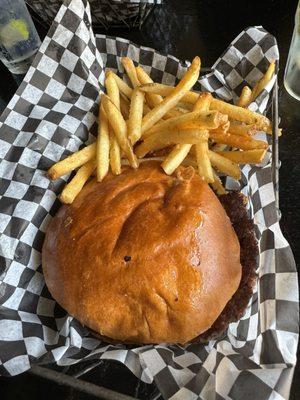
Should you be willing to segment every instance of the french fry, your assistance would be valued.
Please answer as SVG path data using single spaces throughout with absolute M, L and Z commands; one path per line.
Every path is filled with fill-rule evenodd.
M 86 182 L 92 174 L 96 167 L 96 160 L 92 159 L 85 164 L 79 168 L 72 180 L 65 186 L 62 192 L 59 197 L 61 202 L 65 204 L 71 204 L 79 193 L 83 187 Z
M 198 98 L 193 107 L 193 111 L 198 111 L 205 112 L 209 111 L 210 104 L 212 99 L 212 95 L 211 94 L 207 92 L 202 92 L 198 97 Z
M 178 130 L 174 129 L 168 131 L 158 132 L 154 134 L 149 137 L 142 143 L 136 148 L 136 155 L 141 158 L 145 156 L 148 153 L 152 151 L 158 150 L 164 147 L 175 144 L 196 144 L 203 140 L 207 140 L 207 134 L 199 129 L 182 128 Z
M 143 110 L 143 116 L 147 114 L 151 109 L 149 107 L 146 103 L 144 103 Z
M 214 180 L 211 184 L 211 185 L 218 195 L 221 195 L 226 194 L 226 191 L 223 185 L 222 184 L 221 180 L 214 170 L 213 171 Z
M 185 102 L 181 101 L 178 103 L 178 107 L 185 110 L 190 111 L 194 110 L 193 109 L 193 104 L 192 104 Z
M 201 62 L 199 57 L 195 57 L 191 65 L 186 73 L 170 95 L 168 96 L 159 104 L 148 113 L 144 117 L 142 123 L 142 133 L 146 131 L 152 127 L 156 123 L 169 111 L 174 108 L 184 95 L 187 92 L 191 89 L 197 80 L 199 75 Z
M 259 129 L 266 131 L 267 133 L 271 133 L 270 126 L 270 121 L 264 116 L 246 109 L 225 102 L 217 99 L 212 99 L 210 110 L 217 110 L 224 114 L 228 115 L 229 118 L 248 124 L 257 124 Z M 163 96 L 167 96 L 173 93 L 175 87 L 156 83 L 143 85 L 139 89 L 147 93 L 152 93 L 159 94 Z M 193 104 L 198 100 L 199 94 L 192 91 L 188 91 L 180 100 L 187 103 Z
M 240 96 L 237 103 L 237 106 L 242 107 L 247 107 L 251 102 L 252 91 L 251 90 L 248 86 L 244 86 L 243 88 Z
M 209 147 L 208 146 L 208 140 L 204 141 L 206 142 L 199 143 L 195 145 L 196 153 L 196 157 L 199 175 L 203 177 L 206 182 L 210 183 L 214 181 L 212 168 L 208 154 Z M 204 112 L 209 110 L 209 108 L 212 97 L 210 93 L 202 93 L 194 105 L 193 111 L 200 111 Z M 209 132 L 206 130 L 205 132 L 208 136 Z
M 239 151 L 217 151 L 217 154 L 227 158 L 232 161 L 238 164 L 257 164 L 261 163 L 266 153 L 266 150 L 262 149 L 253 149 L 255 150 Z
M 114 175 L 119 175 L 121 172 L 121 156 L 120 147 L 114 134 L 112 130 L 112 128 L 111 127 L 109 131 L 110 135 L 110 147 L 109 151 L 110 163 L 111 170 Z
M 145 93 L 146 95 L 146 101 L 150 108 L 143 114 L 145 115 L 148 111 L 149 113 L 150 109 L 155 107 L 163 101 L 163 97 L 159 95 L 150 93 Z M 139 80 L 141 84 L 144 84 L 153 83 L 153 81 L 149 76 L 143 69 L 140 65 L 136 69 L 137 75 Z M 181 114 L 178 110 L 172 109 L 163 117 L 164 119 L 173 118 L 173 117 L 181 115 Z
M 153 127 L 142 134 L 142 138 L 146 138 L 157 132 L 171 129 L 175 127 L 190 124 L 196 125 L 198 128 L 205 129 L 212 129 L 216 128 L 221 125 L 224 121 L 225 116 L 216 111 L 200 112 L 202 111 L 196 111 L 188 113 L 172 118 L 154 125 Z
M 218 128 L 212 129 L 210 131 L 211 134 L 227 134 L 230 126 L 230 122 L 228 120 L 228 122 L 219 126 Z
M 229 130 L 227 131 L 231 134 L 247 137 L 254 135 L 258 130 L 256 125 L 254 124 L 245 125 L 237 124 L 230 123 Z
M 121 93 L 127 97 L 129 99 L 130 99 L 133 91 L 133 89 L 128 86 L 125 81 L 124 81 L 117 75 L 114 72 L 110 71 L 110 73 L 114 78 L 118 86 L 120 93 Z
M 230 176 L 237 180 L 241 179 L 241 172 L 238 165 L 230 160 L 210 150 L 209 151 L 209 157 L 212 165 L 220 172 Z
M 188 156 L 183 160 L 182 165 L 187 166 L 192 166 L 197 169 L 197 165 L 195 159 L 192 157 Z M 162 156 L 152 156 L 146 158 L 140 159 L 140 163 L 151 161 L 157 161 L 162 163 L 164 161 L 164 157 Z M 128 160 L 124 159 L 121 160 L 122 165 L 129 165 Z
M 108 71 L 106 74 L 105 86 L 107 91 L 107 94 L 111 100 L 119 110 L 120 108 L 120 95 L 118 86 L 111 71 Z
M 127 126 L 125 121 L 121 113 L 115 105 L 111 101 L 108 96 L 102 94 L 102 100 L 101 100 L 109 122 L 112 127 L 117 140 L 120 147 L 124 152 L 125 155 L 129 161 L 130 165 L 134 168 L 138 168 L 138 162 L 131 145 L 127 137 Z
M 133 88 L 140 86 L 140 83 L 138 79 L 137 74 L 133 61 L 128 57 L 122 57 L 121 60 L 123 66 L 132 84 Z
M 181 113 L 181 115 L 184 114 L 188 113 L 192 110 L 189 110 L 182 108 L 178 106 L 170 110 L 171 113 L 173 111 L 178 114 L 178 117 Z
M 141 66 L 137 66 L 139 67 L 136 67 L 136 71 L 139 82 L 143 85 L 144 84 L 153 83 L 153 81 L 150 77 L 144 70 Z M 154 108 L 156 106 L 160 103 L 161 103 L 163 99 L 162 96 L 156 94 L 148 93 L 146 96 L 147 103 L 149 104 L 150 108 Z
M 213 182 L 213 176 L 212 171 L 211 164 L 208 153 L 209 150 L 208 145 L 208 141 L 204 141 L 206 142 L 196 144 L 196 156 L 198 168 L 198 172 L 200 176 L 202 176 L 205 180 L 205 181 L 209 183 Z
M 134 144 L 140 139 L 141 135 L 141 131 L 143 114 L 143 110 L 144 100 L 145 94 L 136 88 L 133 92 L 131 99 L 129 118 L 127 123 L 128 131 L 128 136 L 132 144 Z
M 126 100 L 121 96 L 120 99 L 120 110 L 124 119 L 127 120 L 129 117 L 129 113 L 130 105 L 128 101 Z
M 162 163 L 161 165 L 166 174 L 171 175 L 175 170 L 183 161 L 188 154 L 190 150 L 191 146 L 190 144 L 182 144 L 180 145 L 176 145 L 172 151 L 165 159 Z
M 129 103 L 127 106 L 127 100 L 122 96 L 120 94 L 119 88 L 112 72 L 108 71 L 106 74 L 106 79 L 105 84 L 107 91 L 108 96 L 121 113 L 126 116 L 126 112 L 128 119 L 129 111 Z M 120 147 L 113 131 L 112 127 L 108 123 L 108 131 L 109 129 L 108 136 L 111 143 L 108 149 L 109 153 L 112 158 L 110 163 L 112 171 L 115 175 L 121 174 L 121 156 Z
M 247 124 L 256 124 L 259 129 L 266 130 L 270 127 L 270 122 L 267 117 L 244 108 L 233 105 L 217 99 L 213 98 L 210 105 L 210 110 L 216 110 L 224 114 L 228 115 L 228 117 L 234 120 L 246 123 Z
M 228 146 L 220 143 L 216 143 L 218 144 L 214 144 L 211 148 L 212 151 L 217 152 L 224 151 L 226 148 Z
M 67 174 L 89 161 L 96 156 L 96 143 L 93 143 L 80 150 L 74 153 L 63 160 L 56 163 L 48 170 L 47 174 L 50 179 L 55 180 L 62 176 Z
M 109 169 L 109 152 L 110 144 L 109 133 L 108 122 L 107 117 L 103 108 L 103 106 L 100 107 L 99 124 L 98 128 L 97 147 L 96 159 L 97 169 L 97 180 L 101 182 L 107 174 Z
M 252 92 L 251 101 L 254 101 L 266 86 L 271 79 L 275 71 L 275 61 L 272 61 L 269 66 L 265 74 L 264 75 L 255 85 Z
M 184 110 L 178 107 L 174 107 L 163 116 L 162 119 L 165 120 L 182 116 L 184 114 L 188 113 L 188 111 L 186 110 Z
M 248 138 L 242 136 L 227 134 L 222 134 L 214 133 L 210 130 L 210 138 L 217 143 L 221 143 L 224 144 L 243 150 L 261 149 L 265 149 L 268 147 L 268 143 L 264 141 L 258 140 L 256 140 L 250 137 Z
M 174 87 L 163 84 L 155 83 L 148 83 L 150 84 L 145 84 L 141 86 L 141 90 L 147 93 L 151 93 L 158 94 L 164 97 L 168 96 L 173 93 L 174 89 Z M 185 93 L 181 100 L 183 102 L 193 105 L 197 100 L 199 96 L 199 93 L 198 93 L 190 91 L 186 93 Z
M 166 158 L 162 164 L 161 166 L 168 175 L 172 174 L 175 170 L 183 161 L 188 154 L 192 146 L 191 144 L 183 144 L 179 145 L 176 145 Z M 207 104 L 207 100 L 203 97 L 201 103 L 195 103 L 194 107 L 194 111 L 205 111 L 204 109 L 205 107 L 201 110 L 201 106 L 206 102 Z M 206 133 L 208 137 L 208 132 L 206 132 Z
M 232 134 L 233 134 L 247 137 L 252 136 L 257 133 L 260 129 L 255 124 L 243 125 L 239 124 L 231 123 L 228 132 Z M 282 134 L 282 129 L 279 128 L 278 131 L 278 136 L 279 138 Z M 265 133 L 269 134 L 273 134 L 271 130 L 265 130 Z

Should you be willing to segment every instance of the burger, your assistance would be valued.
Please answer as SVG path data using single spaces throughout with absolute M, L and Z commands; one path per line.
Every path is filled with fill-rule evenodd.
M 245 199 L 241 193 L 234 192 L 218 197 L 196 173 L 192 167 L 179 167 L 172 176 L 166 175 L 155 160 L 142 163 L 137 171 L 125 166 L 123 174 L 117 176 L 109 175 L 99 184 L 94 178 L 86 185 L 72 204 L 62 206 L 48 227 L 43 248 L 43 267 L 46 283 L 52 295 L 62 307 L 106 341 L 134 344 L 203 342 L 219 336 L 227 329 L 228 324 L 241 318 L 252 294 L 255 278 L 257 247 L 253 224 L 247 215 Z

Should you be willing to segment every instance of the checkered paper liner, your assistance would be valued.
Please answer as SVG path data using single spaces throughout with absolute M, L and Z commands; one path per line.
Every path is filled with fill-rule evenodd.
M 162 3 L 162 0 L 90 0 L 92 23 L 107 26 L 121 23 L 131 18 L 138 18 L 140 14 L 145 12 L 147 13 L 151 6 Z M 50 25 L 55 17 L 63 2 L 67 4 L 71 1 L 67 0 L 26 0 L 26 2 L 38 15 L 41 19 Z
M 126 55 L 142 65 L 155 81 L 174 85 L 185 72 L 188 64 L 169 55 L 165 56 L 152 49 L 138 46 L 124 39 L 93 35 L 89 4 L 80 0 L 73 0 L 60 8 L 53 24 L 23 82 L 1 117 L 0 124 L 0 354 L 0 375 L 16 375 L 30 368 L 32 363 L 68 365 L 95 358 L 118 360 L 125 365 L 138 377 L 148 383 L 155 381 L 165 399 L 244 399 L 248 400 L 287 399 L 296 358 L 298 334 L 298 290 L 295 264 L 288 244 L 281 233 L 276 213 L 274 191 L 271 176 L 270 155 L 261 166 L 244 166 L 239 187 L 248 196 L 250 213 L 254 219 L 260 250 L 257 287 L 242 319 L 230 325 L 225 337 L 207 344 L 192 344 L 185 346 L 160 344 L 136 347 L 103 343 L 94 337 L 89 330 L 65 312 L 51 297 L 44 282 L 41 263 L 41 248 L 47 226 L 59 207 L 58 195 L 69 177 L 64 177 L 54 182 L 49 181 L 44 172 L 54 163 L 75 151 L 83 144 L 93 141 L 97 126 L 97 114 L 99 94 L 103 89 L 105 67 L 112 69 L 123 75 L 120 57 Z M 244 84 L 252 85 L 262 75 L 271 59 L 278 59 L 278 50 L 275 39 L 261 27 L 250 27 L 241 32 L 215 64 L 210 74 L 200 78 L 198 86 L 228 100 L 235 100 Z M 275 77 L 250 107 L 261 112 L 265 110 Z M 227 188 L 235 184 L 227 178 Z

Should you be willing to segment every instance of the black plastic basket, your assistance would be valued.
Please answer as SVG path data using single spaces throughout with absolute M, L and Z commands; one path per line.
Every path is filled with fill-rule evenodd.
M 103 28 L 107 29 L 114 28 L 131 28 L 141 27 L 151 12 L 157 4 L 161 4 L 163 0 L 90 0 L 92 19 L 94 28 Z M 51 24 L 64 0 L 26 0 L 26 2 L 35 13 L 35 15 L 40 23 L 46 27 L 47 27 Z
M 162 400 L 162 397 L 154 383 L 150 385 L 142 382 L 137 387 L 131 396 L 103 387 L 97 379 L 93 384 L 89 375 L 93 370 L 96 376 L 101 376 L 100 372 L 104 365 L 103 363 L 116 363 L 116 361 L 95 359 L 64 367 L 58 366 L 54 364 L 41 366 L 34 365 L 30 371 L 33 374 L 60 384 L 78 391 L 84 393 L 106 400 L 132 400 L 137 399 Z M 279 160 L 278 133 L 279 118 L 278 113 L 278 84 L 276 79 L 272 92 L 271 101 L 267 113 L 272 122 L 272 173 L 275 195 L 276 208 L 279 220 L 281 216 L 279 206 L 279 170 L 280 164 Z M 202 68 L 202 73 L 210 72 L 211 68 Z M 121 378 L 115 375 L 115 381 Z

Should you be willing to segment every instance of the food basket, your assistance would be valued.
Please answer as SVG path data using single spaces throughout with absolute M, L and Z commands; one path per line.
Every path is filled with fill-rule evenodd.
M 237 398 L 236 393 L 251 393 L 245 400 L 263 400 L 288 396 L 295 363 L 298 335 L 298 291 L 296 270 L 291 250 L 280 230 L 278 218 L 278 107 L 276 74 L 252 105 L 254 111 L 268 111 L 273 123 L 273 137 L 267 136 L 270 146 L 264 164 L 256 166 L 243 165 L 241 179 L 238 183 L 226 178 L 226 185 L 229 190 L 234 183 L 249 198 L 249 214 L 254 220 L 260 251 L 257 286 L 245 314 L 239 322 L 231 323 L 225 336 L 204 345 L 194 343 L 184 346 L 163 344 L 143 346 L 112 345 L 99 340 L 54 301 L 45 285 L 41 262 L 41 248 L 47 225 L 60 206 L 58 195 L 69 177 L 65 176 L 51 183 L 44 173 L 53 164 L 93 140 L 97 127 L 99 92 L 103 90 L 105 67 L 123 73 L 119 57 L 127 56 L 144 67 L 154 81 L 175 85 L 190 63 L 181 61 L 170 55 L 164 55 L 151 48 L 139 46 L 125 39 L 101 35 L 94 35 L 89 14 L 89 3 L 81 0 L 73 0 L 62 5 L 28 73 L 0 119 L 0 190 L 0 259 L 3 270 L 0 280 L 0 375 L 16 375 L 32 368 L 32 372 L 70 383 L 73 388 L 78 382 L 71 377 L 82 378 L 82 388 L 89 387 L 84 380 L 92 369 L 103 370 L 103 359 L 123 363 L 144 385 L 155 384 L 164 399 L 188 399 Z M 276 39 L 261 27 L 249 27 L 241 32 L 214 64 L 211 71 L 200 77 L 198 85 L 223 99 L 235 101 L 245 83 L 251 86 L 262 76 L 271 59 L 279 60 Z M 100 398 L 119 398 L 110 392 L 103 395 L 93 386 Z M 161 396 L 151 388 L 151 398 Z M 139 398 L 148 398 L 140 393 Z
M 32 374 L 42 378 L 47 379 L 59 384 L 63 384 L 71 389 L 75 390 L 108 400 L 133 400 L 133 398 L 155 400 L 164 400 L 157 387 L 153 384 L 148 384 L 140 381 L 136 381 L 136 385 L 130 397 L 123 393 L 111 390 L 101 386 L 101 382 L 96 384 L 92 380 L 95 375 L 101 377 L 104 369 L 106 374 L 111 374 L 110 368 L 111 364 L 105 360 L 93 360 L 77 364 L 63 367 L 50 365 L 46 366 L 34 366 L 31 371 Z M 272 92 L 270 106 L 267 114 L 273 123 L 272 152 L 272 173 L 275 195 L 276 208 L 279 220 L 281 216 L 279 208 L 279 176 L 278 174 L 280 165 L 278 156 L 279 152 L 278 145 L 278 86 L 276 79 Z M 112 372 L 116 374 L 116 379 L 119 372 L 117 365 L 116 370 Z M 210 68 L 204 68 L 206 74 L 211 72 Z
M 162 3 L 162 0 L 91 0 L 90 3 L 91 8 L 92 22 L 95 28 L 103 28 L 107 29 L 112 28 L 130 28 L 141 27 L 155 6 Z M 27 3 L 35 13 L 35 17 L 45 26 L 50 26 L 61 5 L 64 0 L 26 0 Z

